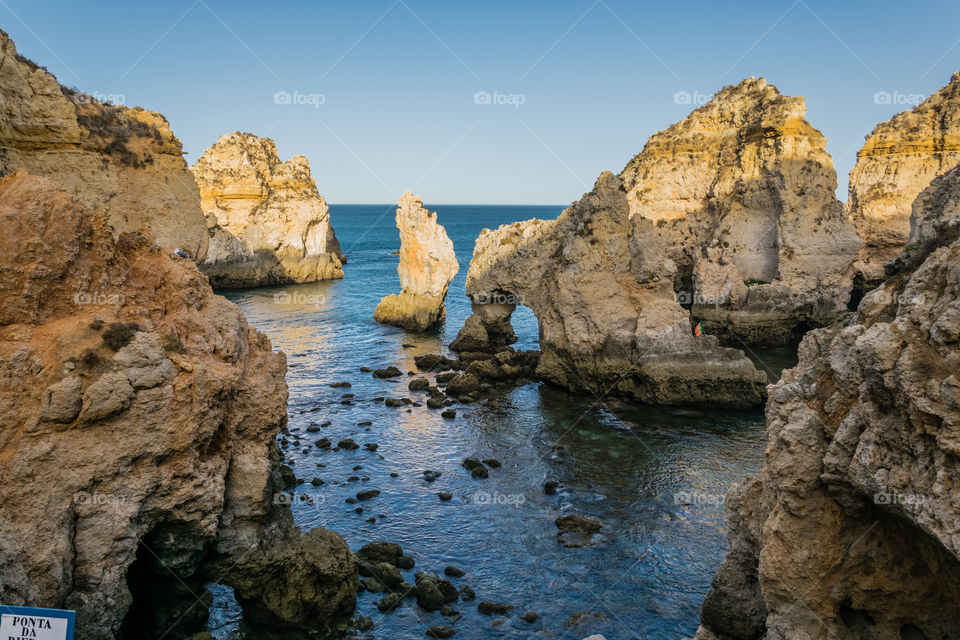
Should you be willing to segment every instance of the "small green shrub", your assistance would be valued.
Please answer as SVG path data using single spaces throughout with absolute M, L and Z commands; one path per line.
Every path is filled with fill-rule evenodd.
M 109 348 L 114 351 L 118 351 L 131 342 L 134 337 L 136 332 L 141 330 L 140 326 L 135 323 L 115 323 L 110 324 L 102 336 L 103 343 Z
M 749 278 L 744 280 L 744 285 L 749 286 L 762 285 L 769 284 L 769 282 L 759 279 Z
M 175 334 L 171 333 L 162 336 L 161 343 L 164 349 L 169 352 L 180 354 L 186 354 L 186 349 L 178 337 Z

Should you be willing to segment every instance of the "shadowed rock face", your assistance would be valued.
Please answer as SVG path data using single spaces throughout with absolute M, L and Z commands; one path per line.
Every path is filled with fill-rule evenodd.
M 274 141 L 247 133 L 237 132 L 221 136 L 191 168 L 200 189 L 201 204 L 209 225 L 210 247 L 200 268 L 210 277 L 212 285 L 222 287 L 254 287 L 274 284 L 306 282 L 343 277 L 342 264 L 346 262 L 331 225 L 328 207 L 311 176 L 308 160 L 303 156 L 296 156 L 285 162 L 280 161 Z
M 443 227 L 437 223 L 437 214 L 423 208 L 421 200 L 407 191 L 400 199 L 396 213 L 396 223 L 399 230 L 401 242 L 398 269 L 402 292 L 384 297 L 376 307 L 374 317 L 377 322 L 399 326 L 412 331 L 422 331 L 445 318 L 444 302 L 449 283 L 459 271 L 452 241 L 448 237 Z
M 837 178 L 822 135 L 805 121 L 803 99 L 783 96 L 763 79 L 749 79 L 725 89 L 683 121 L 652 137 L 618 177 L 604 173 L 592 190 L 554 221 L 533 220 L 484 231 L 477 241 L 466 284 L 475 311 L 451 347 L 459 351 L 494 350 L 515 341 L 508 319 L 516 303 L 529 305 L 538 317 L 542 355 L 539 371 L 546 378 L 571 389 L 614 390 L 647 402 L 674 404 L 723 404 L 749 406 L 763 403 L 765 379 L 739 351 L 718 349 L 716 337 L 692 338 L 690 328 L 700 320 L 706 330 L 733 344 L 788 341 L 812 325 L 827 323 L 846 307 L 852 285 L 851 262 L 861 244 L 834 193 Z
M 540 328 L 541 357 L 537 372 L 544 378 L 571 389 L 604 394 L 611 391 L 652 403 L 745 407 L 761 403 L 766 379 L 740 351 L 721 347 L 713 336 L 693 337 L 688 313 L 676 302 L 667 264 L 652 232 L 653 223 L 638 216 L 629 217 L 627 195 L 618 177 L 604 172 L 592 190 L 554 221 L 530 220 L 483 232 L 478 239 L 467 280 L 467 290 L 473 301 L 474 312 L 450 348 L 461 351 L 495 351 L 515 340 L 508 320 L 517 303 L 529 306 L 536 314 Z
M 784 96 L 765 80 L 752 78 L 718 92 L 710 102 L 692 112 L 686 119 L 651 137 L 640 154 L 630 161 L 620 176 L 628 195 L 631 217 L 638 216 L 654 223 L 652 232 L 665 255 L 682 302 L 691 307 L 694 319 L 702 320 L 705 329 L 728 340 L 733 344 L 788 341 L 799 337 L 809 326 L 826 324 L 846 308 L 852 281 L 849 265 L 861 244 L 835 195 L 838 179 L 823 135 L 806 121 L 804 98 Z
M 303 534 L 292 523 L 289 510 L 274 505 L 272 497 L 280 490 L 275 435 L 286 420 L 285 359 L 246 321 L 237 306 L 216 295 L 191 261 L 176 258 L 135 232 L 114 237 L 103 216 L 91 213 L 51 181 L 20 172 L 0 180 L 0 313 L 0 513 L 0 598 L 4 603 L 75 609 L 86 638 L 113 638 L 123 622 L 137 625 L 143 605 L 157 626 L 168 625 L 196 599 L 188 591 L 176 596 L 181 579 L 197 594 L 207 580 L 236 586 L 252 615 L 270 623 L 324 625 L 336 612 L 353 607 L 353 559 L 343 540 L 329 532 Z M 309 570 L 296 570 L 291 547 L 307 554 Z M 277 603 L 262 601 L 268 591 Z M 205 618 L 204 606 L 193 612 Z
M 898 114 L 875 127 L 858 153 L 857 162 L 850 175 L 847 209 L 865 245 L 857 256 L 856 269 L 869 289 L 883 280 L 883 266 L 902 250 L 909 237 L 911 208 L 913 201 L 934 178 L 947 172 L 960 162 L 960 73 L 954 73 L 949 84 L 912 109 Z
M 809 333 L 801 344 L 799 364 L 771 388 L 768 406 L 766 463 L 761 472 L 730 492 L 727 502 L 730 551 L 703 606 L 700 639 L 934 639 L 954 638 L 960 621 L 960 372 L 960 165 L 933 181 L 914 202 L 909 242 L 903 254 L 889 266 L 887 282 L 865 295 L 853 320 Z
M 168 637 L 180 639 L 206 618 L 205 582 L 232 585 L 249 621 L 284 627 L 323 629 L 354 606 L 356 589 L 355 560 L 343 540 L 327 529 L 303 532 L 294 526 L 285 500 L 273 500 L 281 487 L 275 436 L 286 420 L 285 360 L 264 335 L 249 326 L 239 308 L 213 292 L 193 261 L 176 257 L 172 248 L 187 249 L 194 217 L 202 221 L 195 185 L 179 155 L 179 144 L 156 114 L 67 99 L 54 78 L 18 56 L 5 34 L 0 34 L 1 134 L 5 145 L 0 183 L 0 469 L 0 603 L 77 610 L 77 630 L 83 638 L 152 637 L 172 627 Z M 159 245 L 141 232 L 157 233 Z
M 101 103 L 90 96 L 61 86 L 53 75 L 17 54 L 15 46 L 6 33 L 0 31 L 0 148 L 0 177 L 22 167 L 35 175 L 47 178 L 91 210 L 102 211 L 116 233 L 140 232 L 154 239 L 158 245 L 168 250 L 178 248 L 201 260 L 206 252 L 208 239 L 197 187 L 182 156 L 181 144 L 162 115 L 145 110 Z

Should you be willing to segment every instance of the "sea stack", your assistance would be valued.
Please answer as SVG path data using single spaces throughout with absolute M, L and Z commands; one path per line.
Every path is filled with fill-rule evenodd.
M 444 302 L 449 284 L 459 271 L 453 244 L 443 227 L 437 223 L 437 215 L 423 207 L 421 199 L 408 191 L 399 200 L 396 212 L 396 221 L 401 241 L 398 270 L 402 292 L 384 297 L 375 309 L 374 318 L 377 322 L 399 326 L 410 331 L 422 331 L 445 318 Z
M 686 119 L 650 137 L 643 150 L 627 164 L 620 176 L 626 190 L 631 214 L 652 222 L 656 239 L 670 264 L 678 299 L 706 331 L 737 347 L 747 344 L 796 342 L 809 328 L 828 324 L 847 308 L 853 281 L 850 265 L 862 244 L 836 195 L 837 175 L 823 135 L 806 120 L 804 98 L 784 95 L 762 78 L 749 78 L 734 86 L 723 87 L 708 103 L 694 110 Z
M 274 141 L 247 133 L 236 132 L 221 136 L 191 168 L 200 190 L 201 205 L 206 216 L 210 239 L 207 255 L 200 265 L 215 287 L 240 288 L 343 278 L 342 264 L 346 262 L 334 233 L 326 201 L 319 193 L 306 157 L 296 156 L 281 163 Z
M 799 364 L 771 388 L 767 410 L 767 443 L 764 469 L 730 491 L 726 498 L 729 552 L 704 603 L 697 640 L 768 640 L 784 638 L 953 638 L 960 627 L 960 496 L 956 487 L 960 469 L 960 165 L 932 181 L 914 202 L 907 248 L 887 269 L 887 280 L 864 297 L 854 318 L 807 334 L 801 345 Z

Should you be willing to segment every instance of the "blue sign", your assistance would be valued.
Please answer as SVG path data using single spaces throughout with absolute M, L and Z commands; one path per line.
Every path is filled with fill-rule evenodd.
M 46 609 L 27 607 L 19 607 L 0 605 L 0 640 L 73 640 L 74 636 L 75 612 L 55 609 Z

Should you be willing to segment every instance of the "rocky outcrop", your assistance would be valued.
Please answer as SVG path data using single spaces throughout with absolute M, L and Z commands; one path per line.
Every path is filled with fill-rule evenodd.
M 198 190 L 183 158 L 180 141 L 173 135 L 165 118 L 159 114 L 141 109 L 104 104 L 83 93 L 61 86 L 53 75 L 17 53 L 15 46 L 6 33 L 0 33 L 0 176 L 21 168 L 50 180 L 89 209 L 103 212 L 117 234 L 134 231 L 143 233 L 168 250 L 179 248 L 198 260 L 204 257 L 208 244 L 206 226 L 199 204 Z
M 848 266 L 861 245 L 835 194 L 838 179 L 823 136 L 806 121 L 804 98 L 785 96 L 763 79 L 752 78 L 718 92 L 710 102 L 692 112 L 686 119 L 651 137 L 640 154 L 631 160 L 620 175 L 628 195 L 630 214 L 653 222 L 652 232 L 666 257 L 679 299 L 706 330 L 735 344 L 798 340 L 807 328 L 827 323 L 846 308 L 853 278 Z
M 883 280 L 884 264 L 899 254 L 909 237 L 911 208 L 913 201 L 930 183 L 933 178 L 943 174 L 960 162 L 960 73 L 955 73 L 947 85 L 911 110 L 903 112 L 876 126 L 859 152 L 856 164 L 850 175 L 847 208 L 865 245 L 857 257 L 856 265 L 861 287 L 872 288 Z
M 52 181 L 20 172 L 0 179 L 0 337 L 0 505 L 0 598 L 4 603 L 77 609 L 79 626 L 88 638 L 113 638 L 122 624 L 161 624 L 165 609 L 172 613 L 196 603 L 196 596 L 177 592 L 184 582 L 197 595 L 206 581 L 235 585 L 254 618 L 275 624 L 318 625 L 353 603 L 353 560 L 344 542 L 331 533 L 304 534 L 295 528 L 288 510 L 272 503 L 280 489 L 274 436 L 286 420 L 285 360 L 262 334 L 249 327 L 237 306 L 212 293 L 206 279 L 190 261 L 178 259 L 134 231 L 114 236 L 105 216 L 93 214 Z M 283 549 L 292 546 L 313 555 L 285 558 Z M 297 601 L 298 609 L 275 601 Z
M 343 277 L 342 264 L 346 262 L 331 225 L 328 207 L 311 176 L 308 160 L 303 156 L 296 156 L 285 162 L 280 161 L 274 141 L 247 133 L 237 132 L 221 136 L 191 168 L 200 189 L 201 203 L 209 227 L 210 247 L 200 266 L 215 287 L 252 287 L 286 283 L 298 283 Z
M 398 268 L 402 292 L 384 297 L 376 307 L 374 317 L 377 322 L 399 326 L 411 331 L 422 331 L 445 318 L 445 298 L 449 284 L 459 271 L 452 241 L 448 237 L 444 228 L 437 223 L 437 214 L 424 208 L 421 199 L 407 191 L 399 200 L 396 212 L 396 224 L 399 230 L 401 243 Z
M 800 363 L 771 388 L 767 411 L 766 463 L 761 472 L 730 492 L 727 502 L 730 551 L 703 606 L 699 639 L 938 639 L 954 638 L 960 620 L 960 377 L 960 165 L 934 180 L 914 202 L 907 250 L 888 267 L 886 283 L 866 295 L 853 319 L 807 334 L 800 348 Z
M 306 533 L 295 527 L 282 490 L 275 436 L 286 420 L 285 359 L 233 304 L 215 294 L 195 264 L 170 250 L 185 247 L 172 225 L 151 216 L 165 212 L 174 220 L 190 220 L 192 199 L 177 200 L 179 174 L 193 181 L 179 157 L 159 157 L 176 140 L 158 127 L 156 136 L 121 138 L 114 127 L 153 118 L 145 113 L 67 100 L 53 77 L 18 56 L 4 34 L 0 129 L 4 138 L 4 174 L 0 184 L 0 450 L 0 603 L 77 610 L 77 631 L 85 638 L 186 636 L 205 620 L 209 599 L 203 585 L 213 582 L 232 586 L 249 622 L 322 631 L 354 607 L 356 586 L 354 558 L 340 536 L 320 528 Z M 168 233 L 162 246 L 143 233 Z M 105 149 L 95 132 L 114 136 Z M 117 190 L 107 198 L 104 184 Z
M 541 377 L 571 389 L 599 394 L 618 393 L 649 403 L 746 407 L 761 403 L 767 378 L 739 351 L 719 346 L 714 336 L 693 337 L 689 316 L 675 299 L 672 274 L 656 238 L 652 221 L 629 215 L 629 203 L 621 179 L 609 173 L 603 173 L 592 190 L 553 221 L 530 220 L 484 231 L 478 238 L 467 279 L 467 291 L 472 299 L 474 312 L 450 348 L 460 351 L 498 351 L 515 340 L 509 318 L 518 303 L 532 308 L 539 322 L 541 356 L 537 370 Z
M 810 326 L 827 323 L 845 310 L 852 286 L 851 263 L 861 244 L 835 195 L 836 175 L 822 135 L 805 121 L 803 99 L 783 96 L 763 79 L 749 79 L 723 90 L 683 121 L 654 136 L 618 177 L 604 173 L 593 190 L 554 221 L 527 221 L 484 232 L 478 237 L 466 284 L 475 310 L 451 347 L 456 350 L 494 350 L 515 340 L 508 320 L 516 304 L 528 304 L 538 317 L 542 355 L 539 374 L 570 389 L 614 390 L 647 402 L 747 406 L 762 403 L 765 379 L 739 351 L 718 349 L 716 337 L 693 338 L 690 327 L 700 322 L 706 331 L 733 345 L 761 342 L 783 342 L 797 337 Z

